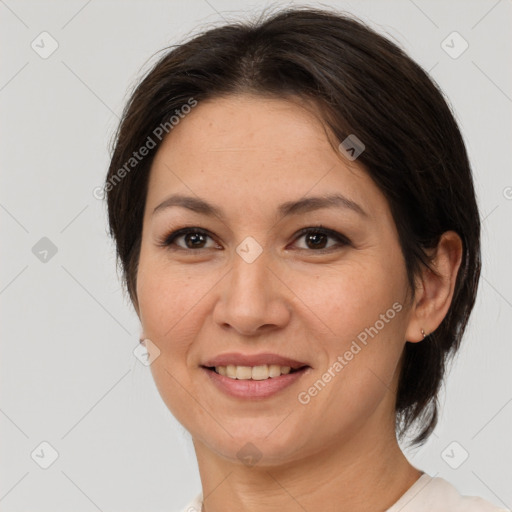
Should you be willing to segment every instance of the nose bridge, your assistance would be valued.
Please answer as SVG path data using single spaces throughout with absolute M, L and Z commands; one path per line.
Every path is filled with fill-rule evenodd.
M 232 275 L 229 284 L 229 298 L 233 300 L 243 308 L 250 308 L 255 312 L 264 307 L 266 302 L 270 299 L 271 292 L 269 284 L 269 275 L 271 275 L 269 268 L 269 255 L 263 250 L 259 251 L 249 243 L 244 242 L 237 247 L 236 253 L 233 257 Z
M 276 286 L 274 274 L 271 269 L 270 253 L 266 251 L 253 240 L 245 240 L 236 248 L 236 252 L 233 256 L 232 267 L 229 277 L 224 283 L 224 288 L 216 309 L 216 321 L 225 325 L 229 325 L 242 333 L 249 334 L 253 333 L 260 327 L 264 325 L 283 325 L 287 320 L 289 314 L 286 304 L 286 298 L 281 295 L 281 286 Z

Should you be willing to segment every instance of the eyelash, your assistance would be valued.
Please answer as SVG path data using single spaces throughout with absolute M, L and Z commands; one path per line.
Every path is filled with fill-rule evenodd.
M 351 244 L 350 240 L 342 234 L 330 229 L 324 227 L 320 225 L 320 226 L 304 228 L 297 233 L 293 241 L 295 241 L 304 236 L 310 234 L 322 234 L 334 239 L 338 242 L 337 245 L 321 249 L 298 249 L 312 252 L 325 253 Z M 209 237 L 213 239 L 212 235 L 204 229 L 192 227 L 188 227 L 174 231 L 164 237 L 158 242 L 158 246 L 170 249 L 177 238 L 190 234 L 200 234 Z M 176 248 L 172 248 L 172 250 L 179 250 L 187 252 L 198 252 L 206 248 L 193 249 L 176 246 Z

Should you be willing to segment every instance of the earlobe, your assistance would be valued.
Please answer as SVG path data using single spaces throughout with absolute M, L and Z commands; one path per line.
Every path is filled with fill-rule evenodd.
M 453 231 L 446 231 L 440 238 L 438 245 L 431 253 L 432 269 L 424 268 L 418 279 L 418 284 L 415 291 L 415 297 L 409 324 L 406 333 L 406 340 L 412 342 L 419 342 L 426 338 L 428 343 L 428 335 L 437 329 L 446 315 L 450 307 L 454 292 L 456 280 L 462 257 L 463 249 L 462 241 L 458 234 Z

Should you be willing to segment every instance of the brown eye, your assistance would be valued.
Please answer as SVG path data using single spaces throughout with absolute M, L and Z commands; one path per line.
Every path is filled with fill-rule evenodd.
M 312 232 L 305 235 L 306 245 L 310 248 L 316 249 L 320 248 L 321 249 L 325 248 L 328 238 L 327 234 L 321 233 L 316 233 Z
M 203 230 L 194 228 L 184 228 L 173 232 L 165 237 L 158 245 L 171 248 L 175 246 L 180 249 L 187 250 L 192 250 L 215 248 L 219 248 L 218 244 L 216 244 L 208 233 Z M 207 246 L 209 238 L 211 241 L 209 246 Z
M 346 237 L 339 233 L 325 228 L 318 227 L 314 228 L 305 228 L 299 232 L 299 236 L 296 240 L 303 238 L 305 243 L 305 247 L 299 247 L 299 249 L 307 250 L 307 249 L 320 251 L 323 250 L 327 250 L 338 247 L 342 247 L 349 244 L 350 242 Z M 329 239 L 335 241 L 329 245 Z
M 183 238 L 187 247 L 192 249 L 197 248 L 201 248 L 205 245 L 207 236 L 202 233 L 189 233 L 183 236 Z

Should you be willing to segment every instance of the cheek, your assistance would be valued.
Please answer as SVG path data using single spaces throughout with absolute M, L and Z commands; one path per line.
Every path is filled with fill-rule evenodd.
M 194 320 L 198 315 L 201 308 L 201 301 L 208 293 L 219 279 L 218 272 L 200 271 L 199 267 L 189 265 L 193 268 L 176 267 L 164 258 L 156 258 L 146 257 L 142 253 L 139 265 L 137 281 L 137 290 L 141 321 L 146 337 L 154 337 L 155 341 L 173 340 L 179 344 L 183 341 L 184 333 L 192 326 L 198 324 Z
M 392 265 L 360 261 L 320 273 L 315 276 L 302 276 L 297 278 L 298 294 L 306 307 L 315 313 L 321 321 L 317 325 L 326 327 L 318 338 L 319 349 L 326 355 L 318 372 L 321 381 L 311 394 L 321 396 L 316 405 L 334 400 L 341 405 L 340 416 L 352 409 L 352 417 L 360 416 L 363 409 L 373 407 L 386 393 L 391 386 L 404 344 L 407 321 L 407 310 L 404 299 L 407 288 L 406 276 L 398 260 Z M 313 379 L 307 386 L 314 385 Z
M 206 292 L 207 284 L 203 281 L 193 280 L 182 273 L 174 271 L 163 263 L 141 253 L 137 281 L 137 289 L 141 324 L 144 338 L 149 339 L 158 350 L 158 355 L 150 367 L 152 374 L 163 399 L 174 412 L 174 402 L 180 403 L 180 385 L 187 387 L 189 377 L 186 370 L 187 356 L 190 344 L 194 338 L 194 318 L 197 314 L 196 308 L 200 297 Z M 172 397 L 173 404 L 167 401 Z M 165 389 L 165 396 L 162 394 Z
M 200 299 L 206 296 L 216 281 L 212 277 L 193 275 L 193 271 L 188 275 L 170 267 L 169 264 L 147 259 L 141 254 L 137 283 L 140 317 L 144 337 L 150 339 L 160 352 L 149 367 L 159 394 L 169 410 L 182 424 L 188 425 L 190 421 L 191 407 L 191 392 L 193 385 L 194 374 L 188 360 L 190 350 L 202 322 L 199 318 L 204 304 Z M 191 424 L 204 422 L 208 424 L 208 418 L 201 416 L 205 411 L 200 407 L 193 410 L 197 417 Z
M 308 308 L 315 313 L 337 342 L 332 343 L 331 350 L 342 350 L 347 341 L 356 338 L 358 334 L 375 325 L 384 332 L 388 333 L 400 331 L 403 327 L 404 314 L 398 315 L 396 310 L 405 308 L 403 302 L 407 288 L 405 272 L 398 259 L 394 264 L 384 263 L 365 257 L 336 266 L 329 266 L 315 270 L 315 274 L 306 272 L 289 275 L 290 282 L 295 282 L 294 290 Z M 393 309 L 395 303 L 400 304 Z

